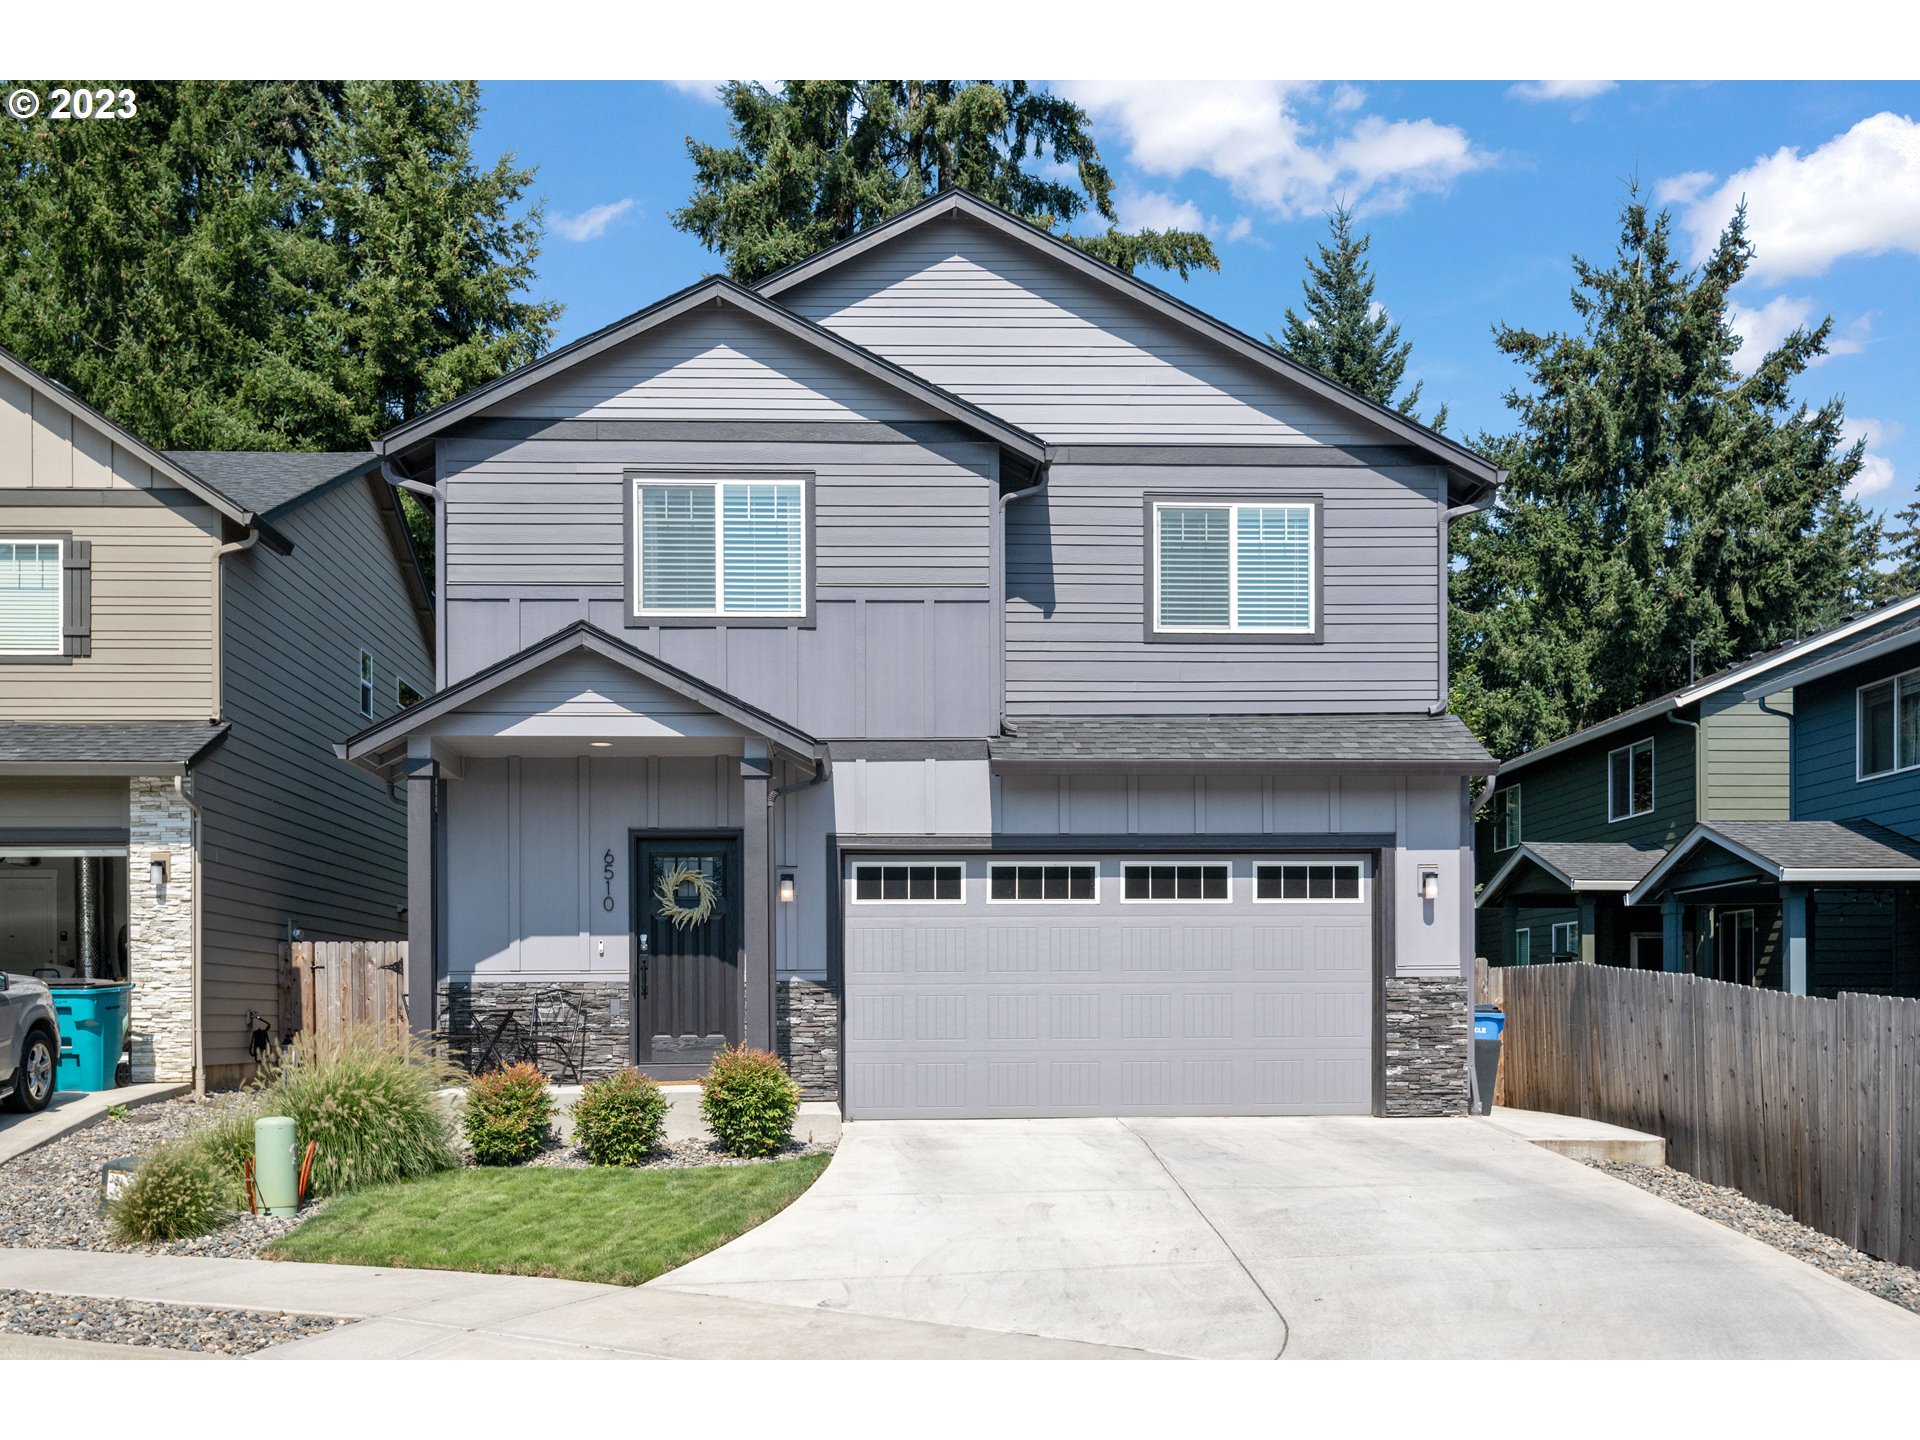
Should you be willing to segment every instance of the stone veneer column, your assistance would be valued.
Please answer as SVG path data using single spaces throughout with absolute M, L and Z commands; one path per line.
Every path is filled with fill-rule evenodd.
M 1399 976 L 1385 980 L 1384 1006 L 1385 1114 L 1391 1117 L 1455 1116 L 1468 1114 L 1468 1066 L 1471 1029 L 1468 980 L 1460 977 Z
M 133 983 L 131 1061 L 134 1083 L 193 1080 L 194 855 L 191 811 L 175 788 L 173 777 L 137 777 L 129 780 L 128 944 L 131 979 Z M 157 894 L 150 875 L 154 858 L 165 856 L 169 877 Z
M 780 978 L 777 991 L 776 1052 L 799 1087 L 804 1100 L 839 1100 L 839 1049 L 837 1000 L 832 989 L 820 982 L 790 976 Z

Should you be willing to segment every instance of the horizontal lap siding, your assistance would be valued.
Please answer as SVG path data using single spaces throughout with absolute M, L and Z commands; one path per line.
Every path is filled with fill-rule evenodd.
M 1799 688 L 1795 694 L 1798 716 L 1793 735 L 1794 819 L 1869 819 L 1909 835 L 1920 836 L 1920 769 L 1863 781 L 1857 778 L 1857 688 L 1914 668 L 1920 653 L 1913 651 Z
M 986 443 L 772 443 L 716 437 L 713 441 L 457 440 L 442 446 L 441 469 L 447 483 L 445 580 L 448 609 L 448 678 L 455 681 L 581 618 L 821 737 L 983 735 L 993 729 L 990 522 L 996 456 Z M 813 627 L 625 626 L 624 585 L 627 466 L 781 466 L 812 471 L 816 618 Z
M 1299 712 L 1410 710 L 1427 708 L 1440 692 L 1437 581 L 1438 472 L 1424 468 L 1384 471 L 1357 466 L 1191 466 L 1055 465 L 1045 492 L 1008 507 L 1007 682 L 1011 714 Z M 1149 643 L 1143 636 L 1148 597 L 1144 496 L 1163 492 L 1287 498 L 1323 496 L 1324 639 L 1319 644 Z
M 225 713 L 234 727 L 195 782 L 204 815 L 203 903 L 207 1064 L 237 1064 L 246 1061 L 246 1010 L 278 1016 L 281 948 L 291 921 L 310 939 L 404 939 L 406 812 L 381 783 L 335 758 L 331 744 L 367 723 L 358 710 L 358 652 L 363 646 L 375 656 L 375 716 L 397 710 L 396 678 L 425 693 L 431 686 L 433 662 L 367 482 L 355 480 L 277 520 L 296 545 L 291 557 L 256 550 L 226 561 Z
M 1789 818 L 1790 765 L 1789 760 L 1792 699 L 1790 694 L 1743 701 L 1737 692 L 1710 698 L 1702 707 L 1706 820 L 1783 820 Z
M 1381 432 L 1301 388 L 1286 385 L 1223 347 L 1026 246 L 964 221 L 935 221 L 780 295 L 780 302 L 1053 443 L 1136 440 L 1154 443 L 1378 444 Z

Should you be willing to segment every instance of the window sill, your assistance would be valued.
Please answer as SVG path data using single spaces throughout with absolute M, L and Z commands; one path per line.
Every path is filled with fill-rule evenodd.
M 811 607 L 805 615 L 767 616 L 715 614 L 705 615 L 628 613 L 623 620 L 624 629 L 786 628 L 791 629 L 816 629 L 816 617 Z
M 1189 631 L 1163 631 L 1147 626 L 1144 633 L 1146 643 L 1181 644 L 1268 644 L 1317 645 L 1323 643 L 1322 631 L 1298 632 L 1223 631 L 1217 632 Z

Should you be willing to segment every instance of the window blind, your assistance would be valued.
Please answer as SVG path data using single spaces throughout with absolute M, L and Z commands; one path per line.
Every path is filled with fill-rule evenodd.
M 1231 599 L 1230 510 L 1225 507 L 1164 508 L 1158 509 L 1158 627 L 1163 628 L 1227 628 L 1230 624 Z
M 710 612 L 716 607 L 717 523 L 713 485 L 665 485 L 640 487 L 640 606 L 644 610 Z
M 1312 511 L 1306 506 L 1237 506 L 1237 628 L 1309 631 L 1312 627 Z
M 795 614 L 804 613 L 804 566 L 801 487 L 797 484 L 728 484 L 723 487 L 723 540 L 724 610 L 730 613 Z
M 61 558 L 59 541 L 0 541 L 0 654 L 62 654 Z

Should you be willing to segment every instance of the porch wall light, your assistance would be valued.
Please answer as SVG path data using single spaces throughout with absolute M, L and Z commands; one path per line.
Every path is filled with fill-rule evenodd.
M 791 871 L 784 871 L 779 874 L 778 885 L 778 898 L 783 903 L 792 903 L 796 896 L 796 885 L 795 874 Z
M 150 870 L 152 886 L 157 895 L 167 883 L 169 872 L 169 855 L 164 852 L 152 853 L 150 860 Z
M 1417 892 L 1421 900 L 1428 902 L 1438 901 L 1440 888 L 1438 868 L 1433 867 L 1423 867 L 1419 870 Z

